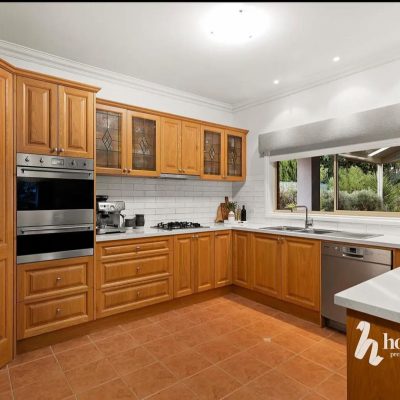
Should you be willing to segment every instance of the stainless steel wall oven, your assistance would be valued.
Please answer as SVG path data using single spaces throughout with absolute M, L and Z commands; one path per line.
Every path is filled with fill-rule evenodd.
M 23 263 L 82 256 L 93 254 L 94 240 L 93 224 L 94 220 L 94 183 L 93 160 L 88 159 L 51 156 L 46 156 L 18 153 L 17 158 L 17 264 Z

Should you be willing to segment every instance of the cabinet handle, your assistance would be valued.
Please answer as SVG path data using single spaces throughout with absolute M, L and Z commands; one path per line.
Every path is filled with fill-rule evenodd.
M 135 250 L 136 248 L 136 251 L 138 251 L 142 248 L 140 246 L 136 246 Z
M 139 298 L 141 294 L 140 295 L 140 291 L 138 291 L 136 295 L 137 297 L 138 298 Z
M 60 314 L 62 310 L 61 308 L 57 308 L 56 310 L 56 314 Z
M 59 151 L 61 153 L 65 151 L 64 148 L 60 148 Z
M 52 149 L 52 152 L 58 153 L 58 148 L 56 147 Z
M 180 171 L 183 173 L 185 173 L 185 170 L 183 169 Z
M 123 173 L 126 173 L 127 171 L 127 169 L 125 167 L 123 170 Z
M 56 282 L 60 282 L 62 279 L 59 275 L 56 279 Z
M 136 267 L 136 272 L 139 273 L 141 269 L 141 267 L 139 266 Z
M 128 168 L 127 173 L 130 173 L 131 171 L 131 169 L 129 169 Z

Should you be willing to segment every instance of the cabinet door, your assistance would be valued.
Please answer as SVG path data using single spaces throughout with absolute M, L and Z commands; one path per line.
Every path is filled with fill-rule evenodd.
M 13 351 L 13 109 L 13 81 L 12 74 L 0 67 L 0 113 L 1 117 L 0 130 L 0 238 L 0 367 L 12 360 Z
M 179 174 L 183 171 L 180 165 L 181 143 L 181 121 L 176 119 L 166 118 L 162 117 L 161 120 L 161 173 Z
M 174 239 L 174 297 L 182 297 L 194 293 L 195 288 L 195 284 L 194 282 L 195 278 L 193 260 L 193 256 L 192 235 L 177 235 Z
M 214 240 L 215 256 L 215 287 L 219 287 L 228 285 L 232 284 L 232 250 L 231 231 L 224 231 L 220 232 L 216 231 Z
M 126 110 L 116 107 L 101 104 L 97 104 L 96 111 L 96 172 L 99 174 L 121 174 L 127 171 L 126 162 L 126 152 L 124 151 L 126 142 Z
M 244 133 L 231 131 L 225 131 L 226 139 L 225 153 L 226 152 L 224 159 L 225 161 L 225 176 L 227 180 L 234 181 L 241 181 L 245 179 L 246 173 L 246 136 Z
M 69 87 L 59 86 L 59 147 L 60 155 L 71 157 L 94 158 L 94 93 Z
M 201 153 L 202 175 L 202 179 L 219 180 L 225 179 L 224 162 L 223 158 L 224 156 L 224 130 L 212 127 L 202 126 L 201 129 Z
M 282 277 L 281 270 L 281 247 L 282 240 L 279 236 L 262 234 L 253 234 L 252 259 L 252 275 L 253 277 L 252 288 L 265 294 L 279 298 L 281 297 L 281 281 Z
M 193 245 L 194 250 L 193 253 L 196 277 L 196 291 L 199 292 L 211 289 L 214 287 L 215 274 L 214 265 L 214 238 L 213 234 L 208 233 L 194 234 Z
M 45 154 L 57 154 L 58 141 L 57 112 L 57 85 L 43 81 L 18 76 L 16 80 L 16 124 L 17 146 L 17 152 L 24 153 Z
M 283 239 L 282 256 L 282 283 L 283 281 L 282 293 L 283 299 L 301 306 L 315 310 L 320 310 L 320 271 L 321 257 L 320 242 L 308 239 L 288 238 Z
M 201 162 L 200 143 L 201 133 L 199 124 L 184 121 L 182 122 L 181 145 L 181 165 L 182 173 L 189 175 L 200 175 L 201 171 Z
M 160 175 L 160 118 L 154 115 L 136 112 L 129 112 L 128 117 L 127 142 L 126 148 L 127 154 L 127 160 L 128 174 L 140 176 L 156 176 Z
M 251 247 L 251 234 L 244 232 L 237 231 L 233 233 L 233 283 L 236 285 L 245 287 L 249 289 L 251 285 L 250 270 L 250 256 L 249 258 Z

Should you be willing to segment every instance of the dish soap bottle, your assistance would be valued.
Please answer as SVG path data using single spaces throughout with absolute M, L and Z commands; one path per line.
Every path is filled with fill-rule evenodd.
M 241 221 L 246 221 L 246 216 L 247 212 L 244 205 L 243 206 L 241 212 Z

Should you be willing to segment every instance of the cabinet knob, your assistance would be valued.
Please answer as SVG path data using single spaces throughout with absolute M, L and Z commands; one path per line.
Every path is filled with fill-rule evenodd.
M 138 251 L 142 248 L 140 246 L 136 246 L 135 250 L 136 248 L 136 251 Z
M 139 266 L 136 267 L 136 272 L 139 273 L 141 269 L 141 267 Z
M 126 173 L 127 171 L 127 169 L 125 167 L 123 170 L 123 173 Z
M 65 151 L 64 148 L 60 148 L 59 151 L 61 153 Z
M 60 282 L 62 279 L 59 275 L 56 279 L 57 282 Z
M 183 169 L 180 171 L 183 173 L 185 173 L 185 170 Z
M 130 173 L 131 171 L 131 169 L 127 169 L 127 173 Z
M 58 148 L 56 147 L 52 149 L 52 152 L 58 153 Z
M 139 298 L 141 294 L 140 295 L 140 291 L 139 291 L 136 293 L 136 297 Z
M 56 310 L 56 314 L 60 314 L 62 310 L 61 308 L 57 308 Z

